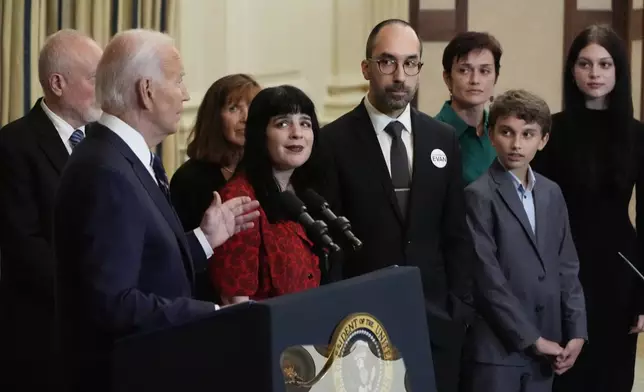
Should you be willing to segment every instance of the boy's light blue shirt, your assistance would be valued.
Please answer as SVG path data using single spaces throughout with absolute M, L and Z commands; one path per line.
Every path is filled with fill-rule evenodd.
M 533 193 L 534 187 L 536 182 L 536 178 L 530 166 L 528 166 L 528 183 L 527 188 L 524 187 L 522 181 L 512 172 L 506 169 L 508 174 L 510 175 L 519 198 L 527 215 L 534 234 L 536 235 L 536 226 L 535 209 Z M 503 165 L 499 159 L 499 163 L 503 166 Z

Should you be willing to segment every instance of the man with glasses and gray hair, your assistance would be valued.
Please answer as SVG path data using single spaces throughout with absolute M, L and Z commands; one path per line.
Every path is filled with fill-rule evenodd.
M 414 29 L 404 20 L 390 19 L 375 25 L 367 40 L 366 57 L 361 64 L 363 76 L 369 81 L 369 91 L 360 104 L 350 112 L 324 127 L 321 133 L 321 142 L 327 157 L 327 185 L 322 190 L 336 214 L 345 216 L 352 222 L 353 232 L 364 242 L 361 250 L 346 252 L 342 274 L 347 278 L 393 265 L 411 265 L 419 268 L 422 276 L 438 392 L 457 391 L 461 348 L 466 325 L 473 315 L 471 294 L 473 246 L 466 223 L 461 162 L 458 141 L 452 127 L 435 120 L 411 107 L 410 103 L 418 90 L 421 67 L 422 45 Z

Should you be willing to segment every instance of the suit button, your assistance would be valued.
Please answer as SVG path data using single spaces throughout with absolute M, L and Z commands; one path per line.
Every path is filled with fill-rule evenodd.
M 308 274 L 308 279 L 312 279 L 313 278 L 313 274 L 311 273 Z
M 539 281 L 543 281 L 545 280 L 545 276 L 543 275 L 539 275 L 538 278 Z
M 544 308 L 543 305 L 538 305 L 535 307 L 535 311 L 537 312 L 541 312 L 543 309 Z
M 407 241 L 408 246 L 409 245 L 413 242 L 409 240 L 410 241 Z

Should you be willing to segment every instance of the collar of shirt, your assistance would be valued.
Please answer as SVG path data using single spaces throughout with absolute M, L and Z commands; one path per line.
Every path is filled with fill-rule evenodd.
M 104 112 L 98 122 L 108 128 L 116 134 L 123 140 L 139 159 L 144 166 L 155 180 L 154 172 L 151 163 L 152 154 L 142 135 L 137 131 L 118 117 L 105 113 Z
M 402 113 L 398 118 L 393 118 L 387 115 L 380 112 L 372 105 L 367 96 L 364 96 L 364 103 L 370 119 L 377 135 L 384 131 L 385 127 L 392 121 L 398 121 L 402 123 L 405 129 L 405 131 L 411 134 L 412 130 L 411 123 L 411 111 L 410 106 L 408 103 L 405 109 Z
M 454 110 L 451 105 L 451 101 L 449 100 L 444 103 L 444 104 L 440 111 L 436 117 L 437 120 L 444 122 L 451 125 L 455 128 L 457 137 L 459 138 L 469 129 L 475 129 L 475 127 L 471 126 L 464 121 Z M 487 132 L 488 128 L 488 122 L 489 114 L 487 110 L 485 110 L 483 119 L 484 125 L 484 131 Z
M 529 193 L 533 191 L 536 182 L 536 178 L 533 171 L 529 165 L 528 168 L 528 183 L 527 188 L 524 189 L 522 181 L 512 172 L 506 168 L 507 173 L 509 174 L 511 178 L 515 188 L 518 192 L 525 193 Z M 503 167 L 503 165 L 499 160 L 499 162 Z
M 41 101 L 41 107 L 54 126 L 68 151 L 71 152 L 71 145 L 69 144 L 69 140 L 72 134 L 75 130 L 72 126 L 52 111 L 46 104 L 44 98 Z M 85 134 L 85 125 L 78 128 Z

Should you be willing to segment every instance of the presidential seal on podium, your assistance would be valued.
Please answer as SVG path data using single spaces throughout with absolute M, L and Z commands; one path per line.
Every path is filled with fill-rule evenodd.
M 367 313 L 356 313 L 350 315 L 339 324 L 332 339 L 333 351 L 333 357 L 332 371 L 335 387 L 338 392 L 371 391 L 387 392 L 391 390 L 393 375 L 393 361 L 399 357 L 384 327 L 374 316 Z
M 388 334 L 381 322 L 369 313 L 353 313 L 342 320 L 335 328 L 328 346 L 317 345 L 313 346 L 291 346 L 282 354 L 281 364 L 287 392 L 313 392 L 333 390 L 339 392 L 390 392 L 394 383 L 394 363 L 402 357 L 392 343 Z M 321 372 L 316 373 L 316 363 L 311 354 L 316 355 L 322 362 L 318 364 Z M 404 370 L 404 364 L 397 364 Z

